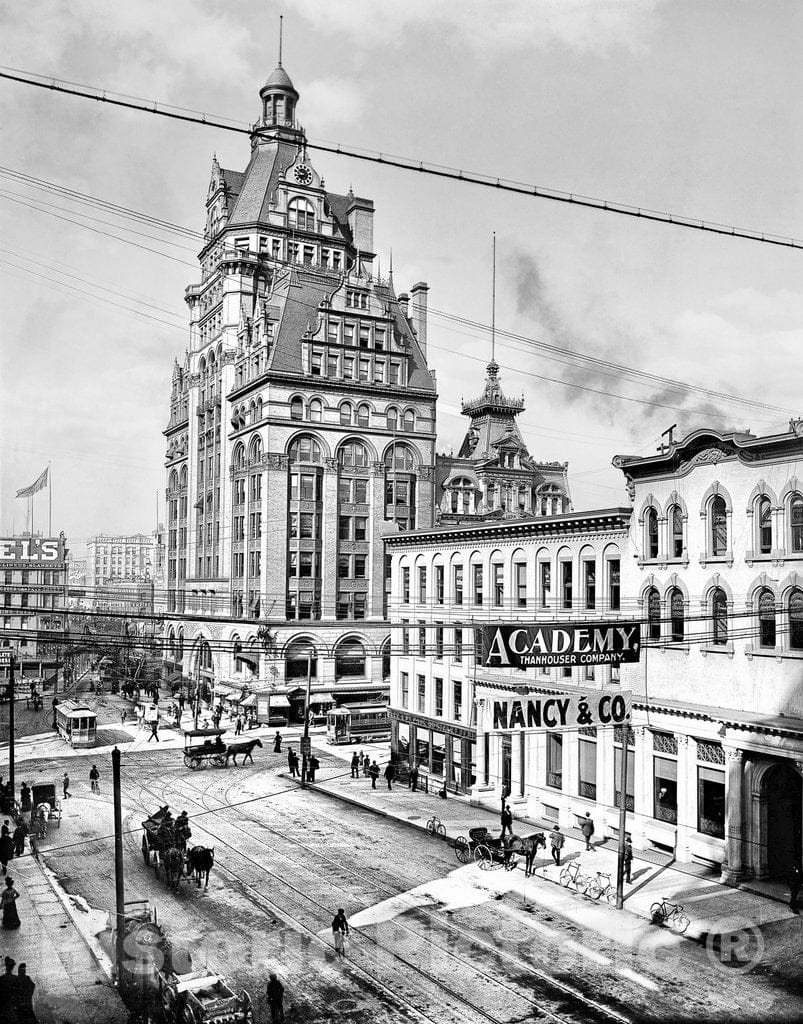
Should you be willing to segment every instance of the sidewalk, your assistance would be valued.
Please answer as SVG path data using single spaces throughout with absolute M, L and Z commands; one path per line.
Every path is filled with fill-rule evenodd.
M 35 983 L 34 1008 L 40 1024 L 124 1024 L 128 1019 L 128 1013 L 116 990 L 99 966 L 88 945 L 48 878 L 46 868 L 29 855 L 9 862 L 8 871 L 20 896 L 17 905 L 22 926 L 16 931 L 1 931 L 0 954 L 26 964 L 28 974 Z M 72 904 L 75 915 L 84 911 Z
M 767 946 L 766 960 L 786 961 L 789 937 L 800 935 L 800 920 L 784 901 L 748 890 L 721 885 L 718 874 L 695 865 L 675 865 L 671 859 L 635 850 L 631 874 L 632 884 L 625 884 L 625 910 L 644 921 L 651 922 L 650 906 L 663 898 L 682 904 L 691 921 L 684 938 L 706 943 L 707 937 L 748 928 L 780 925 L 779 931 L 785 936 L 774 951 Z M 314 790 L 424 831 L 428 820 L 436 815 L 446 828 L 446 842 L 467 834 L 471 827 L 484 826 L 497 836 L 501 828 L 499 814 L 470 804 L 468 798 L 451 796 L 445 800 L 395 784 L 390 793 L 383 777 L 378 780 L 376 790 L 372 790 L 369 778 L 351 779 L 348 762 L 354 749 L 325 747 L 335 760 L 326 759 L 318 773 Z M 548 844 L 535 860 L 535 879 L 525 879 L 523 858 L 515 872 L 482 872 L 486 879 L 503 889 L 519 891 L 524 899 L 542 899 L 544 880 L 555 884 L 555 890 L 567 895 L 578 908 L 591 902 L 557 884 L 560 871 L 568 862 L 580 861 L 581 874 L 608 873 L 615 887 L 617 863 L 617 842 L 595 835 L 590 852 L 577 829 L 567 829 L 561 867 L 554 864 Z M 522 837 L 540 831 L 547 836 L 552 826 L 549 822 L 515 817 L 514 832 Z M 618 930 L 630 928 L 619 912 L 614 911 Z M 594 921 L 608 920 L 608 915 L 594 915 Z M 380 764 L 387 759 L 377 755 Z M 797 958 L 801 948 L 799 938 Z

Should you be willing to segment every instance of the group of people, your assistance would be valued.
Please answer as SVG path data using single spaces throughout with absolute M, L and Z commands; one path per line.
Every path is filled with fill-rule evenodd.
M 376 789 L 376 784 L 381 775 L 385 777 L 388 790 L 392 792 L 392 784 L 396 776 L 396 770 L 393 761 L 388 761 L 383 772 L 375 759 L 371 761 L 370 754 L 354 751 L 350 764 L 352 778 L 369 777 L 372 783 L 372 789 Z
M 26 964 L 20 962 L 15 975 L 14 970 L 16 963 L 12 957 L 6 955 L 4 960 L 5 966 L 5 972 L 0 978 L 0 1005 L 3 1009 L 4 1015 L 2 1019 L 10 1024 L 36 1024 L 37 1019 L 33 1007 L 33 996 L 35 985 L 31 978 L 27 975 Z
M 0 865 L 2 865 L 2 873 L 6 875 L 8 862 L 15 857 L 21 857 L 24 853 L 26 838 L 29 832 L 29 827 L 21 815 L 12 832 L 12 822 L 7 818 L 0 829 Z
M 289 746 L 287 751 L 288 767 L 292 778 L 299 777 L 304 781 L 304 771 L 299 762 L 299 755 Z M 319 760 L 314 754 L 310 754 L 306 760 L 306 772 L 307 780 L 314 783 L 316 773 L 320 766 Z M 274 752 L 280 752 L 281 746 L 281 738 L 279 733 L 276 733 L 278 740 L 274 740 Z

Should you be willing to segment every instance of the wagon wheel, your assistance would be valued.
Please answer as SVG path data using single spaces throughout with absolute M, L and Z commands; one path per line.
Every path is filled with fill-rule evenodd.
M 150 853 L 148 844 L 147 839 L 145 835 L 143 835 L 142 840 L 142 851 L 144 862 L 146 866 L 150 866 Z
M 202 759 L 199 757 L 191 757 L 190 760 L 189 767 L 193 770 L 200 770 L 203 766 Z
M 490 870 L 493 865 L 493 858 L 490 850 L 485 844 L 479 843 L 474 850 L 474 859 L 479 865 L 480 869 L 485 870 Z
M 187 767 L 192 768 L 195 759 L 189 754 L 185 753 L 184 756 L 184 765 Z
M 212 764 L 216 767 L 226 767 L 226 754 L 216 754 L 211 758 Z
M 454 843 L 454 847 L 456 856 L 459 861 L 464 864 L 468 863 L 471 859 L 471 847 L 469 841 L 463 836 L 459 836 Z

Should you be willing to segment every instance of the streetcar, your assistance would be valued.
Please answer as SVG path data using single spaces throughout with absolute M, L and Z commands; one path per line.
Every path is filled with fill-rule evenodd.
M 390 740 L 390 724 L 387 705 L 368 704 L 346 704 L 329 710 L 326 715 L 327 723 L 327 738 L 330 743 L 338 744 L 359 743 Z
M 96 739 L 97 717 L 95 711 L 82 702 L 73 700 L 64 700 L 55 707 L 56 727 L 60 735 L 75 748 L 81 748 L 92 747 L 96 745 Z

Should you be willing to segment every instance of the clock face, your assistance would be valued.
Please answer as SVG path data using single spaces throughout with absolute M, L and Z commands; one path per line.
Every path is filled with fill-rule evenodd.
M 311 169 L 307 166 L 302 164 L 297 166 L 294 171 L 294 177 L 298 183 L 308 185 L 313 181 L 313 175 Z

